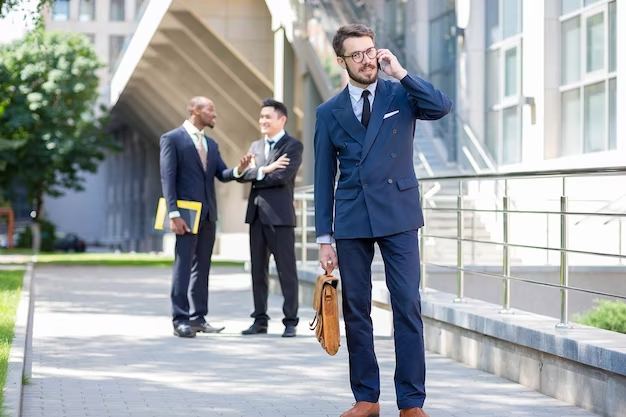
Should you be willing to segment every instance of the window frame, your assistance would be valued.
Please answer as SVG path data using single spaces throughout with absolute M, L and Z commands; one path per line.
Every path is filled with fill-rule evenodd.
M 577 89 L 579 93 L 579 118 L 580 140 L 578 153 L 571 155 L 563 155 L 564 141 L 563 132 L 559 131 L 559 157 L 564 157 L 614 151 L 616 147 L 611 149 L 610 126 L 611 119 L 610 94 L 610 84 L 613 79 L 617 80 L 617 68 L 612 72 L 610 68 L 610 60 L 611 48 L 609 4 L 616 0 L 601 0 L 587 6 L 583 6 L 576 10 L 558 17 L 561 28 L 563 24 L 571 19 L 580 18 L 580 75 L 578 81 L 562 84 L 563 80 L 561 77 L 559 84 L 559 107 L 561 107 L 563 94 Z M 585 151 L 585 94 L 586 88 L 597 83 L 604 83 L 605 127 L 605 149 L 601 151 Z M 603 61 L 603 68 L 592 72 L 587 72 L 587 43 L 588 29 L 587 20 L 591 17 L 603 13 L 604 52 Z M 559 56 L 559 73 L 562 74 L 563 56 Z M 559 30 L 559 47 L 563 48 L 562 30 Z M 562 117 L 561 109 L 558 114 Z

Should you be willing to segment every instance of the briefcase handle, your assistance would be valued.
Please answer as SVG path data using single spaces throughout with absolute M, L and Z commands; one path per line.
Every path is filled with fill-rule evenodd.
M 332 261 L 329 260 L 326 265 L 325 270 L 326 277 L 327 276 L 332 276 L 332 273 L 334 269 L 333 266 Z

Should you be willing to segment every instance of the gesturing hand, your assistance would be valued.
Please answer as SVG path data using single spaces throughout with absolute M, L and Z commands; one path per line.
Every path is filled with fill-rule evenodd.
M 402 66 L 399 62 L 396 56 L 387 49 L 378 49 L 376 59 L 381 65 L 382 71 L 386 74 L 400 80 L 406 76 L 408 72 Z M 388 64 L 384 66 L 383 61 Z
M 248 167 L 253 157 L 252 153 L 248 153 L 241 158 L 239 164 L 237 168 L 239 173 L 243 173 Z
M 287 154 L 282 154 L 284 155 L 280 156 L 277 160 L 270 164 L 262 168 L 263 169 L 263 173 L 266 175 L 273 172 L 278 169 L 286 168 L 289 164 L 290 160 L 287 156 Z

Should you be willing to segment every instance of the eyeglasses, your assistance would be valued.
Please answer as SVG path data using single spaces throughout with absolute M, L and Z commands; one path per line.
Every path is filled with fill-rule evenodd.
M 361 63 L 363 60 L 365 55 L 369 56 L 367 57 L 371 59 L 377 58 L 376 57 L 377 53 L 377 49 L 375 47 L 371 47 L 364 51 L 357 51 L 349 55 L 341 56 L 343 58 L 352 58 L 352 60 L 356 63 Z

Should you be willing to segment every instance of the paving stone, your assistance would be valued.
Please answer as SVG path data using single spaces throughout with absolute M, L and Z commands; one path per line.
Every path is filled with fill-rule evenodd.
M 349 384 L 345 338 L 338 354 L 332 358 L 322 350 L 307 325 L 314 315 L 308 301 L 301 305 L 297 338 L 282 338 L 282 297 L 271 295 L 269 302 L 270 327 L 267 335 L 241 336 L 240 332 L 251 324 L 252 298 L 249 275 L 235 268 L 214 268 L 210 281 L 209 322 L 227 327 L 221 334 L 200 334 L 194 340 L 173 337 L 169 312 L 170 270 L 165 268 L 37 267 L 35 290 L 36 297 L 33 346 L 33 378 L 25 388 L 22 417 L 127 417 L 151 416 L 210 417 L 266 416 L 271 417 L 337 417 L 354 403 Z M 427 354 L 427 401 L 425 407 L 431 417 L 512 416 L 591 416 L 595 415 L 509 381 L 471 368 L 435 354 Z M 381 417 L 398 416 L 393 384 L 394 362 L 393 339 L 378 336 L 375 342 L 381 373 Z

